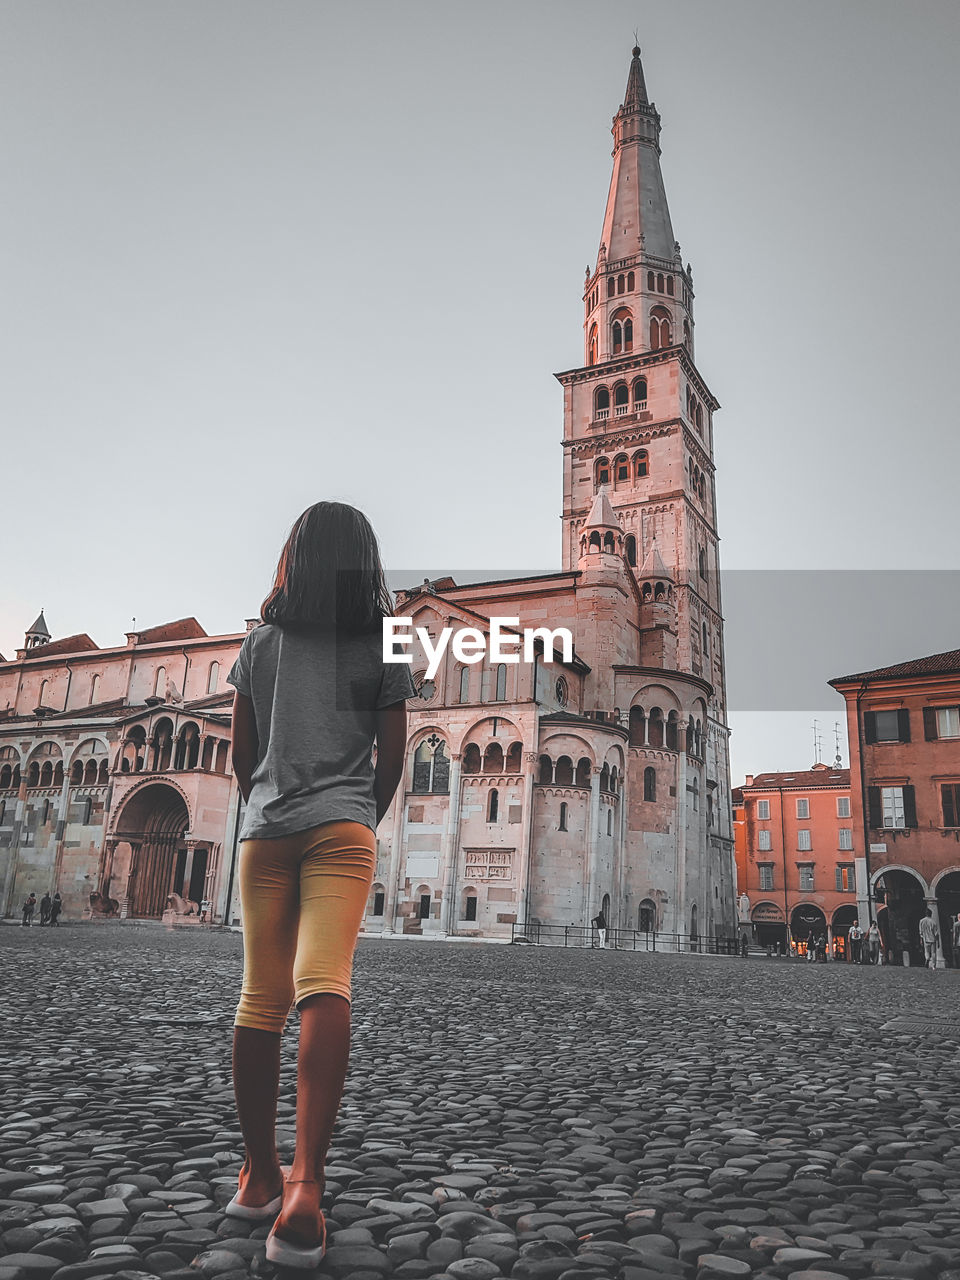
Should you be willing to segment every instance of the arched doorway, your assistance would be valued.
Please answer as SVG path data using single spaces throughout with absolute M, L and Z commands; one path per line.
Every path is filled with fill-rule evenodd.
M 955 948 L 953 942 L 953 923 L 960 914 L 960 871 L 953 871 L 941 876 L 936 885 L 936 895 L 939 919 L 941 944 L 945 959 L 948 965 L 955 968 L 960 968 L 960 947 Z
M 782 908 L 777 903 L 770 901 L 763 901 L 756 904 L 750 913 L 750 917 L 754 939 L 759 946 L 784 954 L 787 950 L 787 928 Z
M 881 933 L 882 944 L 887 962 L 896 965 L 922 966 L 924 962 L 923 951 L 919 936 L 919 921 L 927 910 L 924 886 L 916 875 L 906 869 L 885 870 L 875 882 L 874 893 L 877 906 L 877 923 Z
M 836 909 L 832 916 L 833 957 L 838 960 L 848 960 L 850 954 L 849 950 L 848 935 L 850 927 L 858 918 L 858 911 L 855 904 L 847 904 Z
M 178 790 L 164 783 L 155 783 L 134 792 L 124 805 L 118 818 L 116 833 L 120 839 L 129 843 L 133 851 L 127 881 L 126 894 L 130 916 L 153 918 L 161 916 L 166 906 L 168 896 L 173 889 L 179 854 L 184 845 L 184 835 L 189 825 L 189 814 L 185 801 Z M 185 869 L 187 852 L 183 851 L 183 864 Z
M 638 932 L 650 933 L 656 931 L 656 922 L 657 918 L 656 905 L 651 899 L 646 898 L 639 903 L 638 912 Z
M 825 915 L 820 908 L 812 904 L 801 904 L 792 910 L 790 925 L 791 936 L 798 954 L 806 955 L 811 942 L 821 935 L 826 936 L 827 928 Z

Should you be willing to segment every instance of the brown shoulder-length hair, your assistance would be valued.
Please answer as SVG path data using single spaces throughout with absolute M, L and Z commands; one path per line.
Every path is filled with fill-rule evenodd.
M 281 552 L 274 583 L 261 608 L 262 621 L 290 630 L 316 630 L 358 633 L 380 630 L 383 618 L 393 613 L 393 603 L 385 582 L 376 535 L 364 514 L 347 504 L 325 501 L 310 506 L 296 521 Z

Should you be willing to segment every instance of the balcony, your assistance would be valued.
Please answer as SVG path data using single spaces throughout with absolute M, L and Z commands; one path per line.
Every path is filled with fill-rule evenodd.
M 609 419 L 610 415 L 610 411 L 608 407 L 607 409 L 597 409 L 595 412 L 595 421 L 605 421 Z
M 626 416 L 629 412 L 629 404 L 615 405 L 615 417 L 619 418 Z

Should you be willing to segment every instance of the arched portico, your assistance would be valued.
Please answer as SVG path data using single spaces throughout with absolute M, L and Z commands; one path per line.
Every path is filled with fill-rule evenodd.
M 194 842 L 184 839 L 191 819 L 186 801 L 179 789 L 160 781 L 135 789 L 125 800 L 116 820 L 114 835 L 120 849 L 127 845 L 130 851 L 128 864 L 115 866 L 109 891 L 121 901 L 121 914 L 158 919 L 166 908 L 168 895 L 175 890 L 175 881 L 179 880 L 181 892 L 192 877 L 192 868 L 188 870 L 187 863 Z
M 960 868 L 955 867 L 942 871 L 934 880 L 931 886 L 935 895 L 942 951 L 946 963 L 951 967 L 960 968 L 960 938 L 954 943 L 958 931 L 955 926 L 960 912 Z
M 924 958 L 919 933 L 919 923 L 927 908 L 927 901 L 932 896 L 923 878 L 910 867 L 885 867 L 873 877 L 873 893 L 876 904 L 876 916 L 886 960 L 895 965 L 923 966 Z

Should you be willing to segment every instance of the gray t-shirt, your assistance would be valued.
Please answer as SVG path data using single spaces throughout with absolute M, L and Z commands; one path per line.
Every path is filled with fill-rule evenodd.
M 381 634 L 359 636 L 330 633 L 298 633 L 266 623 L 250 631 L 226 680 L 253 702 L 259 749 L 240 839 L 290 835 L 330 821 L 356 821 L 376 830 L 372 753 L 377 710 L 416 695 L 409 664 L 383 662 Z

